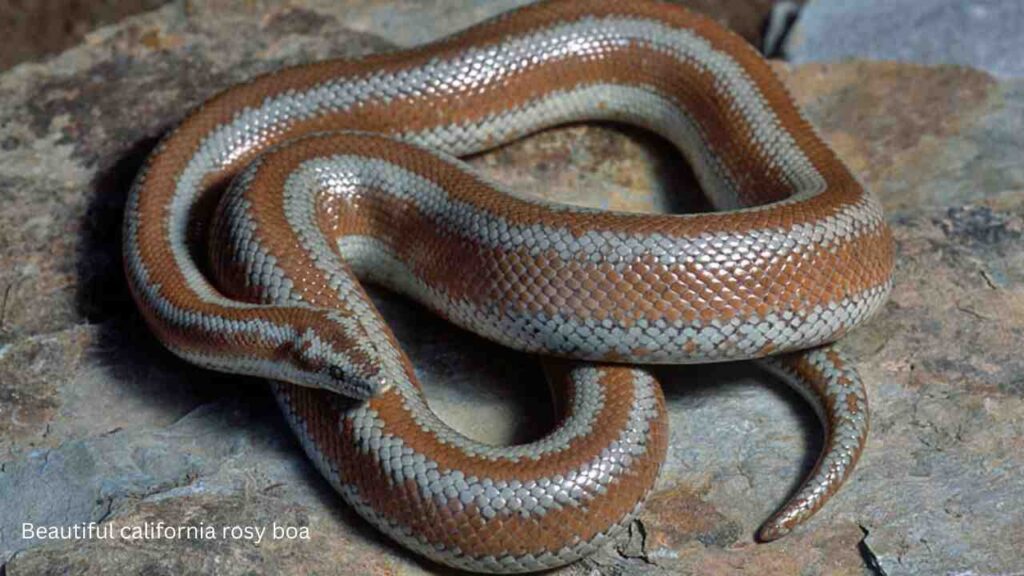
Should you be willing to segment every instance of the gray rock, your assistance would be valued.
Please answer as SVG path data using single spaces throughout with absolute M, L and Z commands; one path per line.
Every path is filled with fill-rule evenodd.
M 1016 0 L 858 0 L 811 0 L 803 9 L 785 47 L 785 55 L 794 63 L 823 62 L 854 58 L 914 62 L 926 64 L 957 64 L 981 69 L 1003 77 L 1024 77 L 1024 4 Z
M 158 495 L 209 493 L 217 491 L 209 482 L 194 482 L 214 476 L 226 461 L 240 456 L 251 442 L 250 437 L 259 427 L 238 425 L 252 421 L 252 414 L 245 414 L 236 406 L 209 404 L 196 409 L 170 426 L 139 431 L 116 430 L 109 433 L 64 443 L 57 448 L 32 450 L 4 466 L 0 476 L 0 501 L 4 502 L 4 513 L 0 520 L 0 557 L 7 558 L 23 549 L 45 543 L 46 538 L 25 538 L 25 529 L 31 535 L 35 529 L 104 522 L 128 501 L 150 499 Z
M 450 34 L 481 20 L 529 3 L 530 0 L 375 0 L 368 2 L 349 2 L 344 11 L 344 23 L 352 29 L 379 35 L 400 46 L 412 46 Z M 667 0 L 708 15 L 739 34 L 754 46 L 761 47 L 763 30 L 773 6 L 781 4 L 794 8 L 805 0 Z M 335 4 L 329 0 L 307 0 L 304 4 L 326 12 L 337 11 Z

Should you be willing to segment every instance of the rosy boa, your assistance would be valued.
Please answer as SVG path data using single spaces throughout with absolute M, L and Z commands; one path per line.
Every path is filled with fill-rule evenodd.
M 329 61 L 286 69 L 231 88 L 196 109 L 157 147 L 136 181 L 125 212 L 124 259 L 131 290 L 150 327 L 171 351 L 191 362 L 217 370 L 270 378 L 280 405 L 307 452 L 338 492 L 367 520 L 405 546 L 439 562 L 466 569 L 499 572 L 542 570 L 574 561 L 607 541 L 637 513 L 666 455 L 666 413 L 659 385 L 637 363 L 693 363 L 766 357 L 760 361 L 806 396 L 825 422 L 824 452 L 803 486 L 758 532 L 762 540 L 778 539 L 814 514 L 848 477 L 865 443 L 868 421 L 865 387 L 847 360 L 828 344 L 872 315 L 888 296 L 893 264 L 892 241 L 879 206 L 816 134 L 764 60 L 739 37 L 685 8 L 643 0 L 554 0 L 511 12 L 428 46 L 352 61 Z M 465 329 L 520 350 L 598 363 L 556 363 L 550 373 L 564 413 L 558 428 L 536 443 L 498 448 L 466 438 L 443 423 L 427 406 L 410 363 L 356 278 L 408 295 Z M 582 120 L 607 120 L 637 125 L 662 135 L 685 155 L 717 212 L 689 215 L 614 213 L 515 197 L 448 155 L 474 154 L 551 126 Z

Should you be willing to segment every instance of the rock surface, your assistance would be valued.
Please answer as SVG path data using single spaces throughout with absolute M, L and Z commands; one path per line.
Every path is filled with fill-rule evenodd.
M 438 0 L 422 5 L 433 31 L 419 31 L 411 3 L 364 0 L 340 9 L 327 1 L 225 2 L 175 4 L 91 34 L 85 44 L 45 63 L 22 65 L 0 75 L 0 489 L 0 564 L 9 576 L 48 573 L 220 573 L 421 574 L 439 570 L 388 542 L 346 508 L 306 461 L 261 384 L 193 369 L 164 352 L 140 323 L 121 276 L 118 228 L 127 187 L 157 137 L 190 107 L 224 86 L 284 64 L 385 49 L 389 44 L 350 25 L 405 45 L 483 15 L 485 3 Z M 1022 572 L 1024 471 L 1024 208 L 1024 84 L 961 68 L 854 62 L 777 68 L 826 139 L 883 200 L 896 236 L 899 259 L 895 293 L 881 316 L 843 341 L 868 382 L 874 427 L 866 455 L 846 488 L 806 529 L 769 546 L 752 543 L 752 533 L 807 471 L 818 451 L 820 430 L 800 398 L 744 364 L 661 369 L 672 421 L 669 458 L 647 510 L 623 537 L 592 558 L 560 571 L 565 574 L 981 574 Z M 475 165 L 519 192 L 612 209 L 673 212 L 700 206 L 691 174 L 663 142 L 633 130 L 598 125 L 553 130 L 472 160 Z M 381 295 L 379 302 L 412 356 L 440 415 L 476 438 L 493 441 L 529 440 L 550 424 L 548 395 L 535 361 L 456 330 L 410 303 Z M 55 527 L 91 522 L 116 527 L 152 524 L 305 528 L 309 538 L 158 538 L 129 542 L 94 537 L 78 541 L 22 539 L 22 522 Z
M 533 0 L 434 0 L 427 2 L 411 0 L 362 0 L 350 1 L 341 12 L 332 0 L 306 0 L 301 4 L 310 8 L 338 15 L 349 28 L 381 36 L 399 46 L 411 46 L 449 34 L 483 19 L 529 3 Z M 761 46 L 762 36 L 770 12 L 776 4 L 801 5 L 805 0 L 667 0 L 707 14 L 744 37 L 755 46 Z M 228 5 L 238 4 L 238 0 L 217 0 L 219 4 Z
M 169 0 L 35 0 L 29 3 L 18 0 L 0 0 L 0 37 L 4 38 L 4 50 L 0 51 L 0 70 L 6 69 L 18 63 L 57 53 L 79 43 L 85 34 L 100 26 L 116 22 L 126 16 L 155 9 Z
M 803 8 L 785 46 L 786 57 L 794 63 L 823 62 L 854 58 L 914 62 L 925 64 L 957 64 L 985 70 L 997 76 L 1010 77 L 1024 76 L 1024 4 L 1018 0 L 869 0 L 812 0 Z

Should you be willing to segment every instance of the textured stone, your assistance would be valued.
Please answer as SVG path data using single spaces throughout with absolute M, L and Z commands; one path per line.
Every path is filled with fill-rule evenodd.
M 437 570 L 395 546 L 354 515 L 309 465 L 260 384 L 191 368 L 163 351 L 141 323 L 123 284 L 118 227 L 127 187 L 158 136 L 190 107 L 220 88 L 287 63 L 387 49 L 388 43 L 344 28 L 357 25 L 408 42 L 415 37 L 413 3 L 361 2 L 230 2 L 176 4 L 92 33 L 85 44 L 42 64 L 23 64 L 0 76 L 0 563 L 8 575 L 69 572 L 413 574 Z M 1024 538 L 1024 440 L 1024 367 L 1020 357 L 1024 329 L 1024 84 L 961 68 L 854 62 L 777 67 L 817 127 L 886 205 L 897 241 L 899 264 L 894 295 L 881 316 L 843 341 L 868 383 L 874 424 L 866 454 L 850 483 L 805 529 L 772 545 L 753 544 L 753 530 L 780 504 L 817 457 L 820 429 L 802 399 L 745 364 L 658 369 L 668 397 L 671 432 L 670 454 L 649 507 L 621 538 L 587 561 L 561 571 L 566 574 L 865 574 L 1015 573 L 1024 570 L 1018 550 Z M 610 209 L 657 212 L 702 209 L 690 171 L 662 141 L 638 131 L 600 125 L 557 129 L 471 160 L 515 191 Z M 535 439 L 551 424 L 551 404 L 537 362 L 455 329 L 416 305 L 380 294 L 379 303 L 415 362 L 431 401 L 444 418 L 478 439 L 502 442 Z M 148 522 L 268 526 L 274 521 L 309 528 L 309 541 L 196 540 L 47 542 L 21 540 L 20 522 L 71 524 L 93 520 L 118 527 Z M 486 3 L 439 1 L 423 4 L 424 13 L 472 19 Z
M 358 0 L 348 2 L 342 14 L 346 27 L 387 38 L 399 46 L 411 46 L 447 35 L 480 20 L 529 3 L 529 0 L 433 0 L 426 2 L 419 0 Z M 754 45 L 760 47 L 765 23 L 773 6 L 787 0 L 667 0 L 709 15 L 738 33 Z M 321 11 L 338 13 L 337 4 L 331 0 L 307 0 L 302 4 Z M 251 8 L 255 3 L 248 0 L 216 0 L 204 4 L 215 4 L 220 8 Z M 262 5 L 273 5 L 277 2 L 263 0 Z M 802 4 L 804 0 L 787 2 L 794 5 Z
M 997 76 L 1012 77 L 1024 76 L 1024 34 L 1024 4 L 1016 0 L 973 0 L 969 2 L 958 0 L 846 0 L 839 2 L 828 0 L 811 0 L 802 10 L 784 48 L 786 56 L 794 63 L 823 62 L 854 58 L 911 62 L 933 65 L 942 64 L 957 64 L 985 70 Z
M 20 62 L 40 58 L 68 48 L 80 42 L 86 33 L 98 27 L 115 22 L 128 15 L 154 9 L 168 0 L 36 0 L 32 2 L 23 2 L 19 0 L 0 0 L 0 37 L 4 38 L 4 50 L 0 51 L 0 71 Z

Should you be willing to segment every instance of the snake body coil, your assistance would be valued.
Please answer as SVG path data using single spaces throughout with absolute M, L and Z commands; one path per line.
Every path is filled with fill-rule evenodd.
M 760 529 L 762 539 L 782 536 L 817 511 L 851 472 L 867 434 L 867 406 L 863 385 L 846 360 L 829 343 L 876 312 L 890 291 L 893 247 L 879 206 L 812 130 L 765 62 L 740 39 L 709 20 L 680 8 L 644 0 L 554 0 L 515 11 L 425 47 L 354 61 L 330 61 L 282 70 L 223 92 L 195 111 L 157 147 L 136 181 L 126 210 L 124 256 L 131 291 L 149 325 L 166 346 L 184 359 L 213 369 L 270 378 L 280 405 L 311 458 L 344 498 L 370 522 L 412 550 L 456 567 L 494 572 L 536 571 L 570 562 L 597 548 L 630 519 L 653 484 L 666 452 L 666 415 L 659 385 L 636 363 L 689 363 L 755 358 L 802 392 L 821 415 L 827 434 L 822 457 L 801 489 Z M 612 213 L 512 197 L 449 156 L 476 153 L 556 124 L 595 119 L 625 122 L 658 132 L 685 154 L 718 212 L 692 216 Z M 357 277 L 410 296 L 462 327 L 517 349 L 597 363 L 557 365 L 551 372 L 565 411 L 560 426 L 539 442 L 496 448 L 467 439 L 441 422 L 427 407 L 409 361 L 367 297 Z

